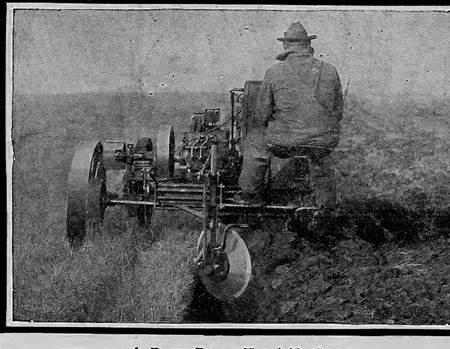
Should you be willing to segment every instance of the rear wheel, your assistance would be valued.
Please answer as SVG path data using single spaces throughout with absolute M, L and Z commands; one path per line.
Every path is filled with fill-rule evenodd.
M 76 248 L 81 246 L 85 238 L 87 231 L 91 231 L 95 234 L 98 227 L 103 221 L 106 204 L 106 172 L 103 165 L 103 148 L 101 142 L 80 142 L 76 148 L 72 161 L 68 182 L 67 209 L 67 221 L 66 229 L 69 242 L 72 247 Z

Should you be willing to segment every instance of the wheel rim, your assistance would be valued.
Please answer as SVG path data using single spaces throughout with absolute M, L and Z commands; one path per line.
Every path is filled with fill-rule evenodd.
M 103 219 L 105 207 L 104 202 L 106 195 L 106 172 L 103 166 L 103 150 L 101 142 L 80 142 L 76 148 L 72 161 L 68 179 L 67 208 L 67 224 L 66 228 L 69 241 L 74 247 L 80 246 L 85 238 L 88 223 L 101 223 Z

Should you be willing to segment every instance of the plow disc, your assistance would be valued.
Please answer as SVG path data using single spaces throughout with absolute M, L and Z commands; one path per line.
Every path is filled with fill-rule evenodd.
M 93 227 L 94 228 L 103 221 L 105 207 L 103 203 L 106 192 L 106 173 L 103 164 L 103 148 L 101 142 L 80 142 L 77 147 L 73 157 L 68 182 L 67 209 L 67 233 L 70 244 L 74 247 L 79 247 L 82 243 L 86 235 L 87 227 Z
M 224 248 L 218 247 L 211 251 L 212 258 L 209 262 L 208 270 L 200 270 L 199 274 L 202 282 L 210 294 L 220 300 L 228 301 L 232 301 L 244 293 L 250 281 L 252 271 L 250 254 L 244 241 L 240 236 L 235 228 L 226 229 L 226 230 L 217 236 L 218 242 L 223 240 L 223 234 L 226 234 L 225 243 Z

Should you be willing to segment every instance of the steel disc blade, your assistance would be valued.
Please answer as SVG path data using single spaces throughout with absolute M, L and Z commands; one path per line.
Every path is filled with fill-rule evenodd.
M 230 266 L 228 276 L 222 281 L 218 282 L 208 276 L 200 273 L 200 277 L 208 292 L 218 299 L 222 300 L 231 301 L 241 295 L 246 290 L 251 278 L 251 260 L 249 252 L 245 243 L 235 229 L 230 229 L 227 234 L 225 250 L 228 260 Z

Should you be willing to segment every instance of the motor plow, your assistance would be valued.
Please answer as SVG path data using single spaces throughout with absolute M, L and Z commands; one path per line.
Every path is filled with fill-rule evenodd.
M 149 226 L 154 210 L 178 210 L 186 212 L 202 220 L 202 228 L 198 240 L 198 255 L 193 257 L 200 279 L 210 294 L 221 300 L 231 301 L 244 293 L 251 279 L 252 267 L 250 253 L 242 236 L 242 232 L 269 217 L 280 218 L 287 224 L 307 222 L 318 209 L 315 200 L 311 174 L 311 160 L 305 156 L 272 159 L 267 184 L 267 205 L 259 206 L 234 202 L 233 197 L 239 191 L 238 180 L 242 165 L 243 141 L 254 124 L 255 101 L 260 87 L 260 81 L 247 81 L 243 87 L 230 90 L 231 113 L 223 120 L 220 109 L 207 109 L 203 112 L 193 114 L 190 120 L 189 131 L 183 134 L 180 141 L 176 145 L 174 130 L 170 125 L 161 126 L 155 141 L 148 137 L 140 138 L 134 144 L 119 140 L 110 140 L 79 143 L 74 153 L 68 180 L 67 223 L 67 234 L 70 244 L 75 248 L 83 243 L 87 231 L 96 229 L 103 222 L 105 210 L 113 206 L 125 206 L 129 216 L 135 217 L 140 225 Z M 118 193 L 107 190 L 107 177 L 110 170 L 123 170 L 122 191 Z

